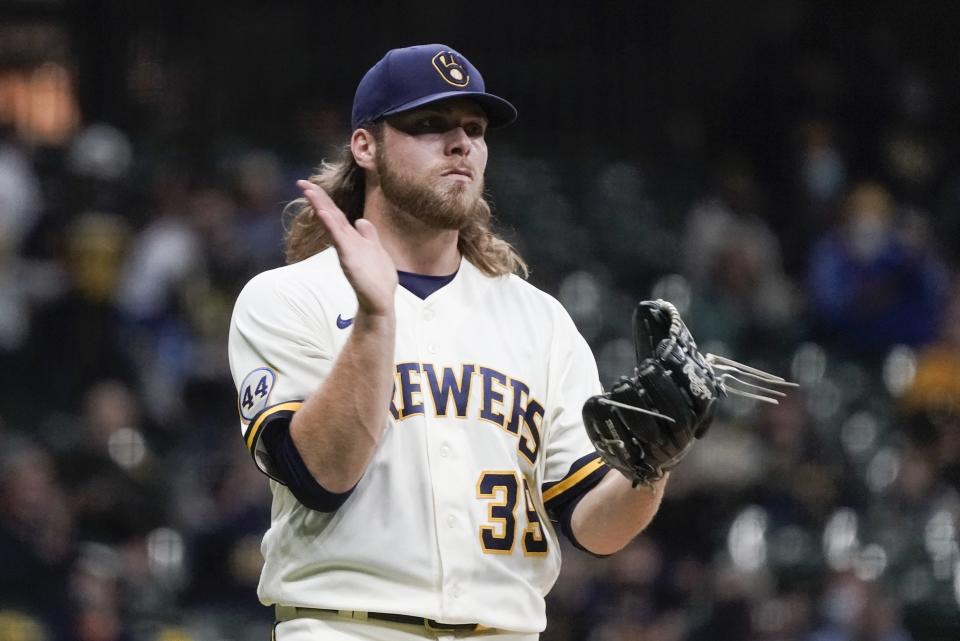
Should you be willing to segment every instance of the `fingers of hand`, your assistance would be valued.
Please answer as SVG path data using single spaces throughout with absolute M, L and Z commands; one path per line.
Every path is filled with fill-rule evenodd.
M 368 240 L 379 243 L 379 235 L 374 225 L 366 219 L 360 218 L 355 223 L 356 229 L 361 236 Z
M 397 279 L 396 269 L 389 255 L 382 246 L 376 229 L 370 221 L 360 218 L 353 225 L 322 188 L 308 181 L 300 180 L 297 184 L 325 227 L 336 250 L 344 272 L 358 296 L 361 308 L 381 313 L 392 305 L 393 295 Z
M 335 243 L 339 243 L 344 233 L 352 227 L 344 214 L 322 188 L 308 181 L 298 180 L 297 185 L 302 191 L 318 216 L 330 233 Z

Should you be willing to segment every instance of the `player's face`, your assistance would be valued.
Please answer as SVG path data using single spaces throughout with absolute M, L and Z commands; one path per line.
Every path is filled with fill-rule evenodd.
M 381 187 L 386 198 L 397 207 L 431 226 L 443 229 L 459 229 L 476 214 L 477 208 L 483 206 L 483 178 L 487 160 L 487 149 L 484 137 L 488 120 L 480 106 L 469 100 L 450 100 L 396 115 L 387 120 L 382 142 L 377 149 L 377 161 Z

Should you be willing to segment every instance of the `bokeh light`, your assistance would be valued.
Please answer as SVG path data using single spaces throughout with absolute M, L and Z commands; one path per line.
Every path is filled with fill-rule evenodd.
M 727 538 L 727 550 L 735 566 L 743 571 L 750 572 L 756 571 L 763 567 L 767 559 L 767 551 L 766 536 L 768 524 L 768 519 L 764 510 L 757 506 L 749 506 L 738 515 L 731 525 Z

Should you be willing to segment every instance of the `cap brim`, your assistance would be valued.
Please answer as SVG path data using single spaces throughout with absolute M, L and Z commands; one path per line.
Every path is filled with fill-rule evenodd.
M 394 115 L 426 105 L 445 100 L 456 98 L 465 98 L 473 100 L 481 106 L 487 115 L 489 128 L 499 128 L 510 124 L 516 120 L 518 113 L 516 108 L 509 102 L 495 95 L 483 92 L 450 91 L 426 96 L 391 109 L 383 113 L 381 117 Z

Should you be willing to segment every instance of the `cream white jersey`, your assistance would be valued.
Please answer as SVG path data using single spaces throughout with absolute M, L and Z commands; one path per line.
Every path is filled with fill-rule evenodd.
M 265 604 L 414 615 L 449 623 L 478 623 L 498 629 L 534 633 L 546 627 L 544 598 L 560 572 L 558 535 L 547 514 L 597 481 L 606 472 L 583 428 L 581 409 L 586 398 L 601 391 L 594 356 L 559 302 L 517 276 L 488 277 L 464 259 L 452 281 L 423 300 L 399 286 L 395 298 L 397 323 L 393 397 L 383 416 L 388 425 L 368 468 L 347 501 L 334 512 L 319 512 L 301 505 L 280 480 L 260 437 L 265 431 L 290 418 L 306 398 L 319 388 L 351 331 L 358 303 L 332 248 L 303 261 L 260 274 L 249 282 L 237 300 L 230 329 L 230 365 L 238 390 L 242 435 L 258 467 L 272 479 L 272 523 L 261 544 L 265 561 L 257 594 Z

